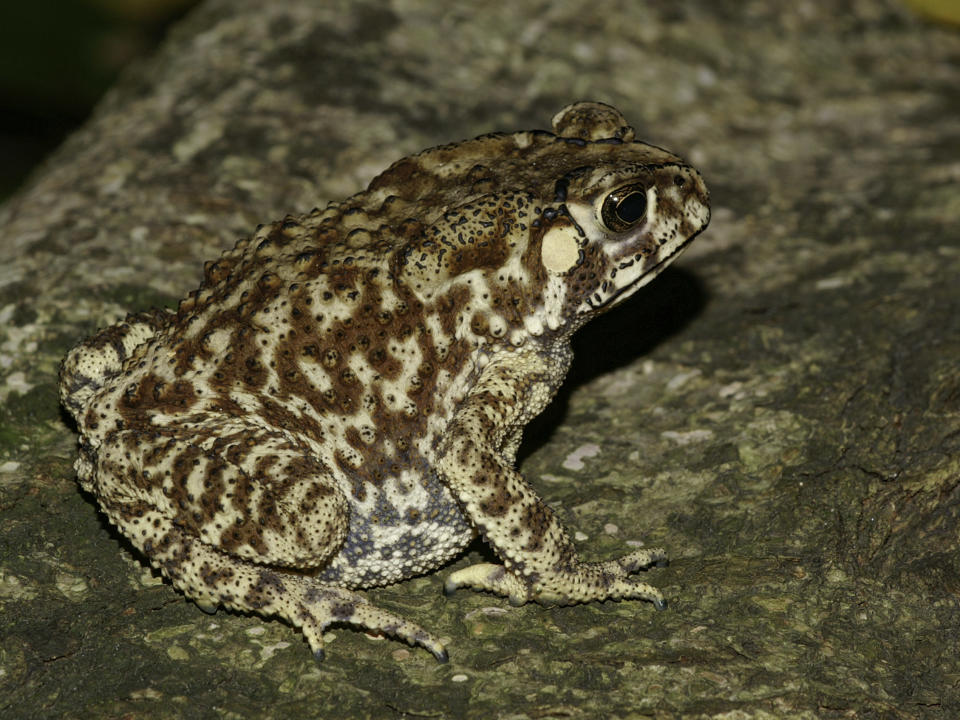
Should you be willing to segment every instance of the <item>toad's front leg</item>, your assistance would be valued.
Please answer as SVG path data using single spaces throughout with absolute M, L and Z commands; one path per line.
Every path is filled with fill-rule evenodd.
M 439 473 L 457 497 L 476 529 L 503 561 L 504 565 L 480 564 L 451 574 L 445 586 L 448 592 L 463 586 L 507 596 L 514 605 L 532 600 L 546 604 L 567 604 L 609 599 L 646 599 L 662 610 L 666 604 L 659 590 L 631 575 L 638 570 L 667 563 L 662 549 L 636 551 L 616 560 L 604 562 L 581 562 L 568 534 L 556 516 L 514 468 L 510 445 L 518 430 L 547 404 L 558 381 L 555 359 L 544 355 L 518 352 L 488 366 L 449 427 L 438 464 Z

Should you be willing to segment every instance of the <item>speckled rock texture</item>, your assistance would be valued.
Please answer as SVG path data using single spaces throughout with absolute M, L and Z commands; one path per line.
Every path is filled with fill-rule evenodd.
M 151 60 L 131 69 L 86 124 L 0 213 L 0 717 L 428 717 L 953 718 L 960 714 L 960 290 L 960 33 L 925 22 L 897 3 L 869 0 L 814 4 L 718 2 L 496 4 L 218 1 L 188 15 Z M 368 593 L 377 604 L 431 627 L 450 650 L 450 664 L 438 665 L 427 653 L 343 629 L 326 634 L 330 659 L 319 667 L 291 628 L 253 616 L 204 614 L 162 581 L 107 523 L 74 480 L 76 436 L 56 398 L 57 364 L 72 344 L 130 311 L 170 305 L 200 282 L 202 266 L 258 224 L 350 195 L 393 160 L 434 143 L 540 125 L 560 106 L 585 97 L 619 106 L 644 139 L 682 154 L 702 171 L 712 192 L 714 220 L 676 267 L 579 335 L 571 374 L 560 395 L 527 432 L 520 467 L 570 528 L 584 557 L 608 560 L 630 545 L 665 546 L 673 562 L 654 579 L 671 604 L 664 613 L 638 602 L 515 608 L 490 595 L 439 592 L 449 571 L 489 558 L 478 544 L 446 570 Z

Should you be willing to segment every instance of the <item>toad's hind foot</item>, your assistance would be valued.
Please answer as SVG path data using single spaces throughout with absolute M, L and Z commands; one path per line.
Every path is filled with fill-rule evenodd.
M 652 566 L 659 567 L 665 567 L 669 565 L 669 560 L 664 548 L 650 548 L 652 549 L 638 550 L 615 560 L 606 562 L 601 564 L 606 568 L 612 568 L 616 566 L 622 569 L 623 573 L 630 574 L 639 570 L 648 568 Z
M 291 617 L 284 613 L 278 613 L 300 628 L 318 661 L 324 658 L 323 632 L 329 625 L 337 623 L 347 624 L 369 632 L 385 634 L 406 641 L 409 645 L 425 647 L 441 663 L 447 662 L 448 656 L 446 649 L 438 639 L 418 625 L 371 604 L 360 594 L 349 590 L 311 583 L 302 593 L 302 601 Z M 304 578 L 305 582 L 310 583 L 310 579 Z

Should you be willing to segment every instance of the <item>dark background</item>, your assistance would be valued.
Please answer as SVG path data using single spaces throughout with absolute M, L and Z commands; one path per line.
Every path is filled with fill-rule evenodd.
M 0 3 L 0 158 L 0 201 L 4 200 L 20 186 L 29 174 L 70 132 L 87 118 L 96 102 L 107 90 L 126 64 L 150 53 L 163 37 L 171 24 L 200 0 L 32 0 L 28 2 L 13 1 Z

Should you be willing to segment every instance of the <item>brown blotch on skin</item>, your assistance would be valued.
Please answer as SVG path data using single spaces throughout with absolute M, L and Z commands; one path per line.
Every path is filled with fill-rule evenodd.
M 438 296 L 434 306 L 431 310 L 440 320 L 440 327 L 449 338 L 455 336 L 457 329 L 457 322 L 462 310 L 473 298 L 473 294 L 469 288 L 463 285 L 455 285 L 446 292 Z
M 398 195 L 407 199 L 413 196 L 423 197 L 430 194 L 436 190 L 438 185 L 438 179 L 431 173 L 426 172 L 416 158 L 404 158 L 391 166 L 385 171 L 373 179 L 367 189 L 374 192 L 382 188 L 389 188 L 393 190 L 399 190 Z
M 158 411 L 174 415 L 186 412 L 192 408 L 198 399 L 196 388 L 192 383 L 182 380 L 170 383 L 153 374 L 148 374 L 142 378 L 138 384 L 127 387 L 121 398 L 117 408 L 127 427 L 138 427 L 149 422 L 150 416 Z
M 212 589 L 216 589 L 222 587 L 234 576 L 234 572 L 229 565 L 219 566 L 215 568 L 208 563 L 202 563 L 199 573 L 201 579 L 206 586 Z
M 541 502 L 526 504 L 522 512 L 521 521 L 522 527 L 530 534 L 530 539 L 525 549 L 531 551 L 539 551 L 543 546 L 543 540 L 554 522 Z
M 363 454 L 367 449 L 367 445 L 363 440 L 360 431 L 354 426 L 349 426 L 344 434 L 344 438 L 347 443 L 348 444 Z
M 489 334 L 490 329 L 486 314 L 478 311 L 473 314 L 470 323 L 470 330 L 475 334 L 479 336 L 485 336 Z
M 263 541 L 261 528 L 246 515 L 223 529 L 219 537 L 218 546 L 226 552 L 235 552 L 240 546 L 245 545 L 251 548 L 258 554 L 264 556 L 268 555 L 268 549 Z

